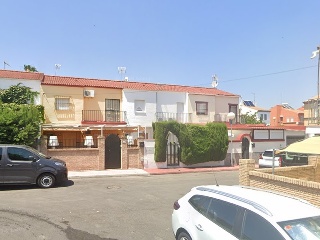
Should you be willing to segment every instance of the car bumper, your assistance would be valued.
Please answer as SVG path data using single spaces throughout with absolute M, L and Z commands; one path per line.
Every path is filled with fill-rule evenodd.
M 68 181 L 68 170 L 66 169 L 62 169 L 64 170 L 61 170 L 57 173 L 55 177 L 56 177 L 56 182 L 58 183 L 62 183 Z

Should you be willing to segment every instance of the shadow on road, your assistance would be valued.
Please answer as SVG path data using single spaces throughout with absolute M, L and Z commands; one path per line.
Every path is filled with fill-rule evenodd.
M 38 185 L 32 184 L 17 185 L 11 184 L 1 184 L 0 187 L 0 191 L 4 191 L 19 190 L 37 189 L 42 189 L 37 186 Z M 74 185 L 74 182 L 71 180 L 69 180 L 65 182 L 57 185 L 52 188 L 69 187 Z

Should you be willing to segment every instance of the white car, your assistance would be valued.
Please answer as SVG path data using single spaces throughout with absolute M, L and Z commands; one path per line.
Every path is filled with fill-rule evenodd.
M 200 186 L 192 188 L 190 192 L 174 203 L 174 209 L 172 215 L 172 228 L 176 240 L 226 240 L 230 239 L 261 240 L 279 240 L 283 239 L 290 240 L 294 239 L 299 240 L 306 239 L 311 240 L 320 239 L 320 209 L 306 201 L 290 196 L 265 190 L 240 186 L 220 186 L 211 185 L 207 186 Z
M 277 156 L 276 154 L 273 158 L 274 153 L 274 149 L 267 149 L 269 150 L 265 150 L 264 153 L 261 154 L 259 158 L 259 168 L 266 167 L 273 167 L 273 160 L 274 162 L 274 167 L 281 167 L 282 165 L 282 160 L 281 156 Z M 275 150 L 276 152 L 276 149 Z

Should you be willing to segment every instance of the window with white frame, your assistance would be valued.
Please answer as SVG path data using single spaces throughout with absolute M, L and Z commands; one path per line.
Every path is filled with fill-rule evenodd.
M 136 113 L 142 113 L 146 111 L 145 106 L 145 101 L 143 100 L 135 100 L 134 103 L 134 108 Z
M 199 115 L 208 115 L 208 102 L 198 102 L 197 100 L 196 105 L 196 114 Z
M 70 108 L 70 98 L 68 97 L 55 97 L 55 109 L 58 110 L 69 110 Z

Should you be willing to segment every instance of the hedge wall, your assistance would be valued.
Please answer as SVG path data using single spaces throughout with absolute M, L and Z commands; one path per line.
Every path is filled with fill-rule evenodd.
M 189 124 L 183 124 L 173 121 L 167 122 L 159 122 L 153 123 L 155 143 L 155 162 L 166 162 L 166 157 L 167 137 L 169 131 L 176 135 L 179 141 L 181 152 L 181 162 L 187 165 L 212 161 L 217 161 L 224 160 L 226 156 L 229 142 L 228 137 L 228 133 L 226 125 L 223 123 L 209 123 L 204 126 Z

